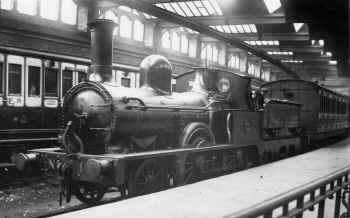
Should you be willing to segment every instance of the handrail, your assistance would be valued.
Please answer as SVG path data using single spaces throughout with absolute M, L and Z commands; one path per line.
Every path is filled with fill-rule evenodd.
M 267 218 L 272 217 L 273 211 L 281 207 L 283 211 L 281 217 L 302 217 L 303 212 L 307 210 L 313 210 L 313 206 L 317 204 L 319 205 L 318 216 L 320 218 L 324 217 L 324 206 L 326 198 L 332 198 L 334 193 L 336 193 L 334 217 L 338 218 L 340 213 L 341 193 L 343 189 L 348 191 L 350 183 L 349 177 L 350 173 L 350 166 L 341 169 L 304 185 L 298 187 L 294 189 L 278 195 L 272 198 L 240 211 L 224 216 L 224 218 L 250 218 L 262 216 L 262 217 Z M 289 208 L 289 203 L 297 200 L 297 204 L 296 208 Z M 348 195 L 349 199 L 342 204 L 347 203 L 346 207 L 349 206 L 350 195 Z M 310 199 L 306 202 L 304 200 L 305 196 L 310 195 Z M 320 190 L 319 195 L 315 196 L 316 190 Z M 328 184 L 330 185 L 329 191 L 326 189 Z M 345 198 L 345 194 L 343 192 L 343 199 Z

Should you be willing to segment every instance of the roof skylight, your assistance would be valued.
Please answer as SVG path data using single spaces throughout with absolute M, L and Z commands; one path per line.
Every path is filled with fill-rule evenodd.
M 265 45 L 272 46 L 277 46 L 279 45 L 279 41 L 275 40 L 272 41 L 272 40 L 268 41 L 243 41 L 246 43 L 250 45 L 257 46 Z
M 270 55 L 293 55 L 293 52 L 289 51 L 288 52 L 286 51 L 268 51 L 267 53 Z
M 155 5 L 161 8 L 186 17 L 201 16 L 219 16 L 223 15 L 223 14 L 216 0 L 199 0 L 195 1 L 182 1 L 167 3 L 158 3 Z
M 282 6 L 280 0 L 264 0 L 265 5 L 267 9 L 270 14 L 274 12 L 280 8 Z
M 299 32 L 300 30 L 304 25 L 304 23 L 293 23 L 293 25 L 295 32 Z
M 303 63 L 303 60 L 283 60 L 280 62 L 285 63 Z
M 209 26 L 221 32 L 229 33 L 233 34 L 231 33 L 257 33 L 257 29 L 255 25 L 256 24 L 245 24 L 241 25 L 223 25 Z

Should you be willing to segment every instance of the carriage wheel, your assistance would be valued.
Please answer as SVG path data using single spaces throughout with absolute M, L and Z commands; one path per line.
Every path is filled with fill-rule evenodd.
M 132 197 L 133 196 L 141 195 L 151 193 L 165 189 L 167 186 L 167 180 L 168 178 L 166 174 L 162 169 L 160 165 L 160 162 L 155 159 L 149 159 L 143 161 L 139 166 L 132 177 L 129 179 L 128 192 L 128 196 Z
M 212 133 L 207 125 L 200 123 L 193 123 L 186 128 L 187 132 L 184 137 L 182 141 L 182 147 L 189 147 L 196 148 L 209 146 L 215 143 L 214 137 Z M 206 155 L 202 154 L 189 154 L 185 156 L 184 163 L 180 163 L 180 165 L 183 169 L 183 183 L 186 184 L 195 182 L 200 180 L 203 176 L 205 172 L 205 167 Z
M 82 202 L 88 204 L 94 204 L 100 201 L 104 195 L 106 191 L 106 188 L 103 186 L 99 184 L 86 182 L 77 182 L 75 185 L 75 190 L 74 188 L 75 194 L 75 196 Z

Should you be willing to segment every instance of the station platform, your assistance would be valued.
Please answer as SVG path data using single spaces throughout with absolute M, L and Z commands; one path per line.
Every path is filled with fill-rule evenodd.
M 95 217 L 104 218 L 120 217 L 145 218 L 188 218 L 203 218 L 226 217 L 260 203 L 274 198 L 290 191 L 304 186 L 350 166 L 350 137 L 331 146 L 323 148 L 290 158 L 235 173 L 164 191 L 91 208 L 54 217 L 59 218 L 78 217 L 91 218 Z

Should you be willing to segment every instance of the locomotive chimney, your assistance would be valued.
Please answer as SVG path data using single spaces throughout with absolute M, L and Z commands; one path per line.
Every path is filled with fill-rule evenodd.
M 90 74 L 89 79 L 94 81 L 107 82 L 111 81 L 112 75 L 112 68 L 113 46 L 113 31 L 116 24 L 113 21 L 104 19 L 97 19 L 89 24 L 89 27 L 91 35 L 91 61 Z

